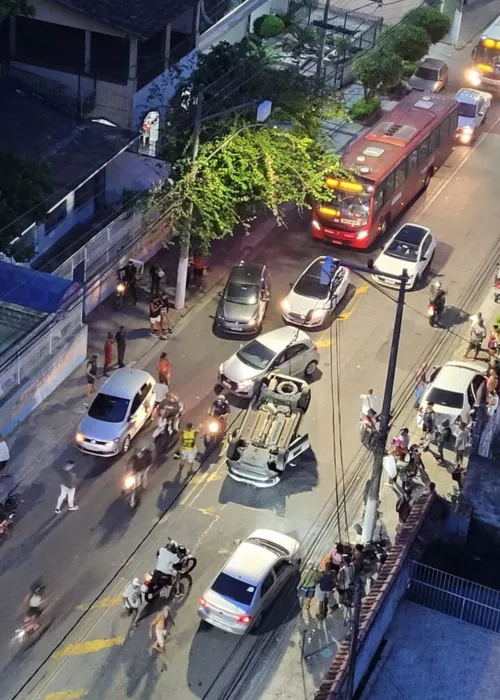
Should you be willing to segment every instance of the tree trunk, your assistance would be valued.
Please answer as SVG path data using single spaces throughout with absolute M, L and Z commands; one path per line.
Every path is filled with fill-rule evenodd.
M 189 256 L 189 242 L 182 242 L 180 248 L 180 254 L 178 266 L 176 287 L 175 306 L 175 310 L 182 310 L 185 305 Z

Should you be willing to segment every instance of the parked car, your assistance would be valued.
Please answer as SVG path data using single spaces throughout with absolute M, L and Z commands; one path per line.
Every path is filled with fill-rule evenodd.
M 322 256 L 315 259 L 305 270 L 291 287 L 291 290 L 282 303 L 282 315 L 285 322 L 294 324 L 306 328 L 316 328 L 322 326 L 328 316 L 332 314 L 339 302 L 343 299 L 349 284 L 349 270 L 345 267 L 338 265 L 335 270 L 330 281 L 321 273 L 328 256 Z
M 299 556 L 299 543 L 289 536 L 269 530 L 261 529 L 254 532 L 238 546 L 234 553 L 224 565 L 211 586 L 199 599 L 198 614 L 204 622 L 233 634 L 243 635 L 250 629 L 258 628 L 265 612 L 290 578 L 298 569 L 300 563 Z
M 459 103 L 459 115 L 456 136 L 460 143 L 465 144 L 469 144 L 476 138 L 479 127 L 483 124 L 486 119 L 491 103 L 491 95 L 485 92 L 468 88 L 461 88 L 455 96 Z
M 427 57 L 423 61 L 408 81 L 409 86 L 414 90 L 436 93 L 447 87 L 449 70 L 445 60 Z
M 152 414 L 155 403 L 155 380 L 148 372 L 125 367 L 115 371 L 95 395 L 88 409 L 87 414 L 79 424 L 75 437 L 76 446 L 83 452 L 104 457 L 110 457 L 129 450 L 131 441 L 146 423 Z
M 221 329 L 240 334 L 255 334 L 260 331 L 270 298 L 271 286 L 271 281 L 269 273 L 265 265 L 252 262 L 240 262 L 233 267 L 219 301 L 215 319 L 215 326 Z
M 423 425 L 423 414 L 428 403 L 433 402 L 437 425 L 441 424 L 445 418 L 449 420 L 452 433 L 456 434 L 458 427 L 456 420 L 461 419 L 468 425 L 471 411 L 477 403 L 478 391 L 484 380 L 485 367 L 482 363 L 471 361 L 453 361 L 445 364 L 436 374 L 426 389 L 421 400 L 417 415 L 417 424 L 420 429 Z
M 305 375 L 309 377 L 313 375 L 319 362 L 319 354 L 315 344 L 304 331 L 286 326 L 260 336 L 248 342 L 219 367 L 218 380 L 221 385 L 233 393 L 250 399 L 253 395 L 257 384 L 270 370 L 282 372 L 287 375 L 296 376 Z
M 384 273 L 399 275 L 406 269 L 409 276 L 406 289 L 413 289 L 426 275 L 430 269 L 436 248 L 436 238 L 427 227 L 411 223 L 405 223 L 387 243 L 375 261 L 374 265 L 375 269 L 373 279 L 381 285 L 391 287 L 399 287 L 399 282 L 384 275 Z

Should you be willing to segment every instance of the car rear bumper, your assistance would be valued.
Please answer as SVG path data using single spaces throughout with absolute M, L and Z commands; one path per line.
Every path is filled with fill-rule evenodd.
M 247 632 L 249 626 L 238 623 L 236 621 L 230 622 L 226 617 L 225 619 L 214 611 L 207 611 L 203 606 L 199 606 L 198 610 L 198 614 L 200 618 L 209 624 L 222 630 L 229 633 L 241 636 Z

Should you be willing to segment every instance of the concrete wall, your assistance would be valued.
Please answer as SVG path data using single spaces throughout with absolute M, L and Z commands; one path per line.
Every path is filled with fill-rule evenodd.
M 94 215 L 94 200 L 92 199 L 83 206 L 76 210 L 74 208 L 74 192 L 71 192 L 66 199 L 67 205 L 67 215 L 64 219 L 47 233 L 45 233 L 45 224 L 41 224 L 37 226 L 37 242 L 36 246 L 37 250 L 36 257 L 45 252 L 75 225 L 89 220 Z
M 129 152 L 124 152 L 108 164 L 106 171 L 106 200 L 110 203 L 114 203 L 119 200 L 124 189 L 128 189 L 136 191 L 141 191 L 149 189 L 159 181 L 168 177 L 169 167 L 167 163 L 154 158 Z
M 27 418 L 40 404 L 47 397 L 85 360 L 87 352 L 87 326 L 83 326 L 70 343 L 58 353 L 25 384 L 0 407 L 0 432 L 7 435 L 21 422 Z

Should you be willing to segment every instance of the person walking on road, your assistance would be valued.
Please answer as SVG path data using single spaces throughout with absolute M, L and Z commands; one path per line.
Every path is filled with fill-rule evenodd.
M 166 352 L 162 352 L 160 356 L 159 364 L 158 369 L 159 383 L 164 384 L 168 386 L 170 385 L 171 371 L 171 363 Z
M 126 332 L 124 326 L 120 326 L 119 329 L 115 335 L 115 341 L 117 349 L 117 360 L 119 368 L 124 368 L 124 360 L 126 348 Z
M 339 596 L 339 603 L 349 608 L 352 603 L 352 595 L 354 579 L 354 568 L 349 555 L 344 554 L 342 557 L 342 563 L 337 578 L 337 588 Z
M 367 393 L 360 396 L 361 406 L 361 412 L 362 416 L 368 416 L 372 412 L 377 416 L 380 412 L 380 399 L 374 395 L 373 389 L 369 389 Z
M 193 256 L 193 280 L 194 284 L 199 290 L 203 291 L 203 276 L 205 272 L 205 261 L 200 251 L 196 251 Z
M 158 337 L 159 339 L 166 340 L 166 336 L 164 334 L 162 326 L 161 309 L 162 306 L 160 298 L 157 296 L 151 299 L 149 307 L 150 323 L 150 335 L 153 337 Z
M 108 372 L 113 364 L 113 343 L 114 345 L 113 333 L 109 332 L 105 341 L 104 346 L 104 357 L 103 376 L 106 377 L 108 376 Z
M 150 624 L 150 638 L 153 640 L 152 649 L 161 653 L 164 652 L 167 634 L 167 624 L 169 620 L 170 613 L 168 607 L 164 607 L 155 617 Z
M 463 460 L 470 438 L 470 433 L 464 421 L 460 421 L 458 431 L 455 438 L 455 464 L 457 468 L 462 467 Z
M 463 357 L 468 358 L 470 352 L 473 351 L 473 359 L 476 360 L 482 348 L 482 343 L 486 337 L 486 330 L 483 319 L 479 318 L 476 323 L 473 324 L 470 330 L 470 337 L 467 349 Z
M 491 361 L 495 358 L 500 348 L 500 334 L 499 327 L 496 323 L 492 328 L 487 344 L 488 353 Z
M 88 361 L 86 367 L 87 397 L 90 397 L 96 390 L 95 385 L 97 378 L 97 355 L 93 354 Z
M 4 436 L 0 433 L 0 471 L 4 470 L 10 458 L 10 454 L 8 446 Z
M 185 463 L 187 462 L 189 466 L 188 476 L 193 472 L 193 467 L 196 455 L 196 442 L 197 432 L 194 428 L 192 423 L 188 423 L 185 430 L 182 431 L 180 438 L 181 448 L 181 452 L 180 456 L 181 460 L 180 465 L 180 471 L 184 468 Z
M 68 511 L 75 511 L 79 509 L 79 506 L 74 504 L 74 499 L 76 487 L 76 474 L 74 469 L 75 465 L 74 461 L 70 460 L 64 466 L 61 472 L 60 494 L 57 501 L 55 512 L 56 515 L 61 513 L 61 509 L 64 502 L 67 500 L 68 504 Z
M 412 495 L 412 491 L 410 486 L 406 486 L 403 490 L 397 501 L 396 506 L 396 511 L 398 516 L 397 535 L 401 531 L 410 514 L 413 504 Z

